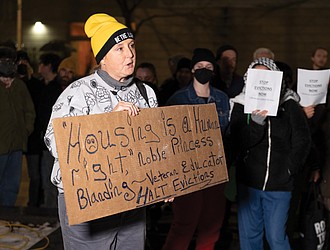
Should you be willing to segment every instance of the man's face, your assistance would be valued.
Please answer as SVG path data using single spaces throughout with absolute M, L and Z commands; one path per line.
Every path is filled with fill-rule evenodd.
M 110 50 L 101 61 L 101 69 L 107 72 L 110 76 L 116 80 L 121 82 L 134 73 L 135 64 L 136 58 L 135 43 L 133 39 L 127 39 L 113 46 Z
M 317 49 L 313 57 L 311 57 L 311 59 L 313 63 L 313 69 L 319 69 L 324 68 L 327 62 L 328 56 L 328 52 L 326 50 L 322 49 Z
M 49 73 L 50 72 L 52 71 L 51 66 L 51 64 L 46 65 L 42 63 L 39 63 L 38 69 L 38 73 L 43 77 L 46 77 Z
M 234 72 L 236 68 L 237 58 L 236 52 L 233 50 L 227 50 L 223 52 L 220 59 L 218 61 L 219 66 L 221 70 L 229 73 L 233 73 Z
M 67 86 L 71 83 L 73 82 L 74 78 L 74 73 L 72 69 L 70 68 L 64 67 L 59 70 L 58 75 L 60 82 L 61 85 L 63 86 Z

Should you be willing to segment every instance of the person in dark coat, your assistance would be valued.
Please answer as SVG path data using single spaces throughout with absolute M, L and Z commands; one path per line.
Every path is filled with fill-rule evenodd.
M 240 245 L 242 250 L 250 250 L 263 249 L 263 237 L 264 233 L 271 249 L 291 249 L 286 232 L 286 225 L 295 176 L 301 170 L 310 149 L 311 141 L 310 133 L 306 118 L 299 104 L 299 96 L 293 91 L 287 88 L 286 84 L 282 80 L 281 92 L 277 116 L 267 116 L 267 110 L 256 110 L 249 114 L 244 114 L 245 96 L 245 87 L 240 95 L 233 99 L 233 108 L 231 114 L 231 120 L 230 129 L 237 170 L 238 194 L 238 218 Z M 280 71 L 273 60 L 268 58 L 259 58 L 252 62 L 249 67 L 254 69 Z M 245 82 L 248 77 L 245 73 Z

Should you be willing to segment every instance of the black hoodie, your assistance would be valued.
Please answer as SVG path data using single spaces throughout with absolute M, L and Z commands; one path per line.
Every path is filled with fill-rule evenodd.
M 297 96 L 293 91 L 285 90 L 281 97 L 280 104 L 276 117 L 267 117 L 263 126 L 250 119 L 248 114 L 244 114 L 244 103 L 234 102 L 230 123 L 231 139 L 234 155 L 234 161 L 237 167 L 237 172 L 238 182 L 259 190 L 272 191 L 291 191 L 293 188 L 293 180 L 295 175 L 302 167 L 310 150 L 311 138 L 307 120 L 297 100 Z M 255 61 L 254 65 L 260 64 L 264 65 L 273 70 L 268 63 L 272 63 L 272 59 Z M 262 63 L 267 60 L 267 64 Z

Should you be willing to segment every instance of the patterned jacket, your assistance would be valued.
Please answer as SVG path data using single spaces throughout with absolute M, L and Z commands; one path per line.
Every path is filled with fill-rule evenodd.
M 68 86 L 62 93 L 56 102 L 53 107 L 51 116 L 44 139 L 47 146 L 51 153 L 55 158 L 54 164 L 51 176 L 52 183 L 57 186 L 60 193 L 63 193 L 63 187 L 58 159 L 54 134 L 52 126 L 52 119 L 60 117 L 81 116 L 81 115 L 100 114 L 112 111 L 119 101 L 123 101 L 130 102 L 141 108 L 145 108 L 149 107 L 146 101 L 143 97 L 135 84 L 128 85 L 127 87 L 122 87 L 119 89 L 106 82 L 102 79 L 97 71 L 93 74 L 77 80 Z M 152 88 L 144 84 L 146 89 L 150 107 L 157 107 L 157 101 L 156 96 Z

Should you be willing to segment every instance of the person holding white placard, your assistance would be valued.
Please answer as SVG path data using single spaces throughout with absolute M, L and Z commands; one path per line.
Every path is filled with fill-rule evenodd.
M 264 233 L 271 249 L 291 249 L 286 232 L 286 225 L 295 175 L 300 171 L 309 151 L 311 142 L 309 129 L 306 119 L 299 105 L 299 97 L 295 92 L 287 88 L 284 80 L 282 83 L 279 104 L 276 116 L 267 116 L 268 110 L 256 110 L 249 114 L 244 114 L 245 97 L 245 88 L 239 96 L 231 100 L 233 104 L 230 126 L 232 149 L 236 156 L 234 160 L 237 167 L 238 197 L 238 218 L 240 245 L 241 250 L 254 250 L 263 249 L 263 239 Z M 280 71 L 273 60 L 268 58 L 258 58 L 250 64 L 249 69 Z M 245 82 L 248 77 L 245 73 Z
M 307 119 L 310 130 L 312 141 L 311 148 L 301 174 L 297 177 L 292 199 L 291 213 L 289 215 L 289 235 L 301 229 L 300 226 L 301 217 L 304 213 L 306 199 L 308 192 L 308 188 L 312 181 L 318 185 L 322 180 L 322 176 L 321 172 L 326 164 L 326 133 L 323 129 L 325 122 L 327 110 L 326 106 L 327 94 L 329 85 L 327 83 L 329 80 L 329 72 L 327 72 L 326 67 L 328 52 L 325 48 L 319 47 L 313 51 L 311 59 L 312 63 L 312 66 L 310 70 L 298 69 L 298 92 L 301 97 L 306 97 L 300 103 Z M 303 91 L 301 87 L 308 83 L 317 85 L 306 89 L 310 92 Z M 312 94 L 308 96 L 309 92 Z M 317 88 L 322 85 L 322 87 Z

